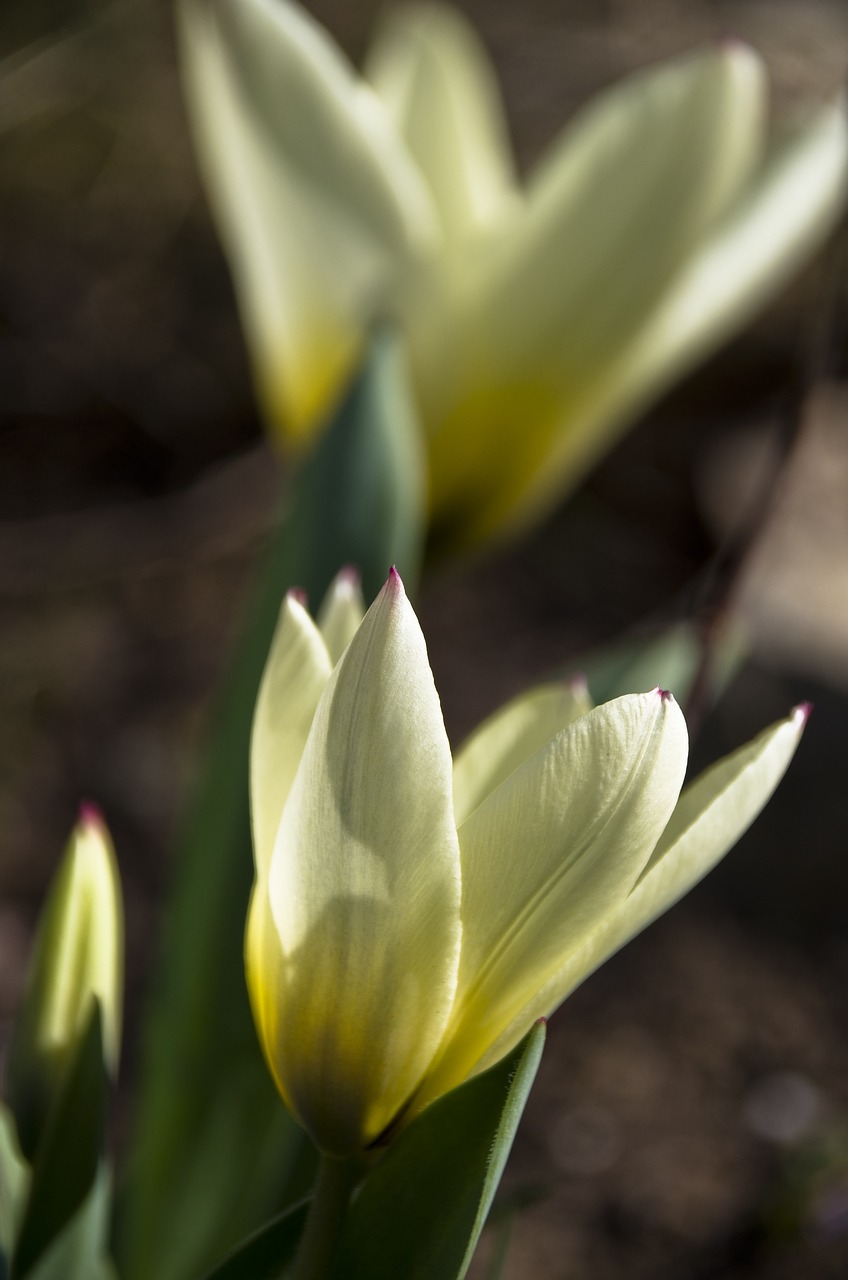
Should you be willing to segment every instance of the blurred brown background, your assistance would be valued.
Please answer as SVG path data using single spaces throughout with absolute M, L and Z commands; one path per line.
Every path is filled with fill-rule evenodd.
M 169 848 L 203 734 L 204 719 L 279 487 L 254 410 L 230 286 L 193 166 L 180 99 L 170 8 L 163 0 L 16 0 L 0 17 L 0 944 L 0 1034 L 4 1040 L 19 996 L 36 908 L 82 797 L 100 802 L 116 837 L 128 905 L 129 1024 L 125 1074 L 130 1093 L 140 1007 L 169 874 Z M 518 1215 L 504 1276 L 539 1280 L 742 1277 L 811 1280 L 848 1274 L 848 870 L 848 816 L 844 780 L 848 717 L 848 348 L 837 323 L 828 345 L 828 376 L 811 401 L 770 516 L 738 584 L 737 600 L 751 627 L 756 651 L 694 747 L 697 766 L 738 744 L 804 697 L 817 705 L 798 759 L 768 813 L 708 884 L 591 980 L 554 1019 L 548 1052 L 506 1183 Z M 575 662 L 581 651 L 646 623 L 703 617 L 716 591 L 715 561 L 779 450 L 800 351 L 841 260 L 833 253 L 824 269 L 812 270 L 757 325 L 665 401 L 603 464 L 573 501 L 523 545 L 429 582 L 419 604 L 450 732 L 456 740 L 509 693 Z M 466 4 L 500 71 L 518 155 L 525 169 L 581 100 L 625 70 L 728 33 L 750 39 L 768 60 L 780 116 L 836 90 L 848 63 L 848 14 L 841 0 L 607 0 L 480 1 Z M 324 0 L 310 6 L 355 58 L 362 53 L 378 4 Z M 498 1227 L 486 1247 L 493 1256 L 506 1240 Z

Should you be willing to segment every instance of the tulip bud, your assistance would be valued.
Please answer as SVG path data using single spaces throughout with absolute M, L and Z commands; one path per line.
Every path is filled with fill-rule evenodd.
M 104 1062 L 112 1077 L 117 1073 L 121 1028 L 123 971 L 123 911 L 117 865 L 109 834 L 97 808 L 84 804 L 41 917 L 24 1003 L 10 1052 L 8 1079 L 10 1099 L 18 1125 L 21 1148 L 31 1159 L 69 1063 L 89 1020 L 94 999 L 101 1005 Z

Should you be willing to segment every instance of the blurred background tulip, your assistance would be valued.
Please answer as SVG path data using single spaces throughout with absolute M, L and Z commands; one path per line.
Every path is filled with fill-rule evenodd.
M 584 108 L 519 185 L 492 69 L 478 38 L 459 12 L 438 5 L 396 9 L 378 31 L 360 80 L 326 33 L 291 0 L 184 0 L 181 47 L 199 156 L 235 281 L 264 411 L 271 430 L 295 443 L 323 428 L 363 353 L 368 332 L 377 320 L 394 319 L 405 333 L 428 452 L 431 536 L 448 548 L 473 544 L 537 519 L 574 485 L 646 403 L 748 321 L 820 244 L 842 211 L 848 180 L 848 120 L 840 99 L 778 147 L 767 148 L 766 74 L 758 55 L 740 42 L 728 42 L 627 77 Z

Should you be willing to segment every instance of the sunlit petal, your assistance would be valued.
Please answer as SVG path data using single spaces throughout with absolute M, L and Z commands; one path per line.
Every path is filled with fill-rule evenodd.
M 353 568 L 342 569 L 334 580 L 323 601 L 317 617 L 318 626 L 330 657 L 331 664 L 336 664 L 361 623 L 365 612 L 359 575 Z
M 459 11 L 443 6 L 416 5 L 389 11 L 378 30 L 366 67 L 366 75 L 380 96 L 397 128 L 428 184 L 449 240 L 460 240 L 496 220 L 515 197 L 515 175 L 498 85 L 485 52 L 476 34 Z
M 331 673 L 332 663 L 322 636 L 295 592 L 289 592 L 285 599 L 260 686 L 254 717 L 250 753 L 251 814 L 254 852 L 257 874 L 266 879 L 283 808 L 300 762 L 318 702 Z
M 335 670 L 318 707 L 301 764 L 282 817 L 270 873 L 270 900 L 284 958 L 284 975 L 278 998 L 286 1007 L 280 1030 L 286 1046 L 279 1054 L 286 1096 L 320 1145 L 339 1153 L 361 1149 L 401 1112 L 439 1043 L 454 996 L 460 937 L 458 840 L 453 818 L 450 752 L 421 630 L 394 572 Z
M 534 518 L 578 479 L 647 404 L 739 329 L 787 282 L 835 224 L 843 208 L 848 187 L 848 119 L 844 100 L 825 110 L 770 157 L 758 175 L 683 268 L 655 312 L 650 314 L 594 383 L 585 387 L 582 396 L 570 397 L 563 388 L 559 430 L 544 467 L 538 467 L 532 483 L 508 514 L 509 493 L 501 491 L 499 510 L 492 509 L 487 527 Z
M 592 103 L 566 131 L 528 190 L 526 214 L 492 257 L 491 270 L 455 327 L 434 325 L 420 358 L 424 416 L 433 426 L 431 499 L 435 517 L 490 501 L 500 505 L 491 523 L 504 519 L 504 509 L 542 469 L 561 426 L 659 299 L 699 239 L 744 183 L 761 152 L 765 84 L 759 59 L 743 46 L 733 45 L 690 56 L 629 78 Z
M 457 999 L 445 1053 L 423 1090 L 426 1097 L 463 1079 L 505 1028 L 526 1008 L 568 954 L 598 925 L 612 904 L 627 895 L 649 857 L 678 799 L 687 761 L 687 732 L 681 711 L 670 696 L 658 691 L 616 699 L 578 718 L 501 785 L 460 827 L 463 885 L 463 943 Z
M 454 765 L 454 801 L 457 824 L 461 824 L 479 803 L 518 767 L 553 739 L 554 735 L 592 707 L 585 681 L 574 680 L 540 687 L 513 699 L 487 719 L 470 735 L 456 755 Z
M 599 922 L 580 947 L 570 954 L 561 969 L 540 989 L 518 1021 L 499 1038 L 481 1062 L 479 1070 L 499 1059 L 522 1033 L 527 1021 L 555 1008 L 599 965 L 687 893 L 735 844 L 767 802 L 782 777 L 798 745 L 807 717 L 807 708 L 799 707 L 785 720 L 770 727 L 745 746 L 713 765 L 687 786 L 647 866 L 630 893 Z
M 261 393 L 271 425 L 297 436 L 311 432 L 328 412 L 361 353 L 364 332 L 375 316 L 396 313 L 412 264 L 435 234 L 435 217 L 428 193 L 372 91 L 359 80 L 323 31 L 298 6 L 265 0 L 183 0 L 181 7 L 182 46 L 190 114 L 199 155 L 221 234 L 229 253 Z

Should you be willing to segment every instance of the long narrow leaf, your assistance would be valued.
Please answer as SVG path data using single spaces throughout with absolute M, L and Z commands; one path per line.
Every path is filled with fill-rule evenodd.
M 30 1187 L 13 1256 L 11 1271 L 12 1280 L 24 1280 L 84 1203 L 95 1184 L 102 1156 L 108 1083 L 103 1056 L 100 1008 L 96 1001 L 51 1113 L 36 1155 Z
M 322 439 L 291 480 L 284 519 L 273 537 L 210 735 L 210 745 L 177 853 L 177 880 L 168 918 L 147 1048 L 136 1127 L 136 1160 L 122 1205 L 117 1243 L 119 1269 L 125 1280 L 191 1280 L 241 1238 L 298 1194 L 309 1171 L 302 1135 L 285 1114 L 262 1061 L 247 1002 L 242 961 L 243 932 L 252 873 L 248 805 L 248 743 L 256 693 L 283 594 L 292 584 L 304 587 L 316 605 L 339 568 L 346 563 L 359 564 L 366 592 L 375 592 L 392 561 L 399 561 L 414 578 L 420 542 L 421 488 L 417 432 L 402 354 L 396 339 L 386 331 L 376 336 L 368 359 Z
M 493 1199 L 541 1058 L 545 1037 L 545 1025 L 539 1022 L 509 1056 L 488 1071 L 433 1103 L 396 1141 L 366 1179 L 348 1215 L 330 1280 L 460 1280 L 466 1273 Z

